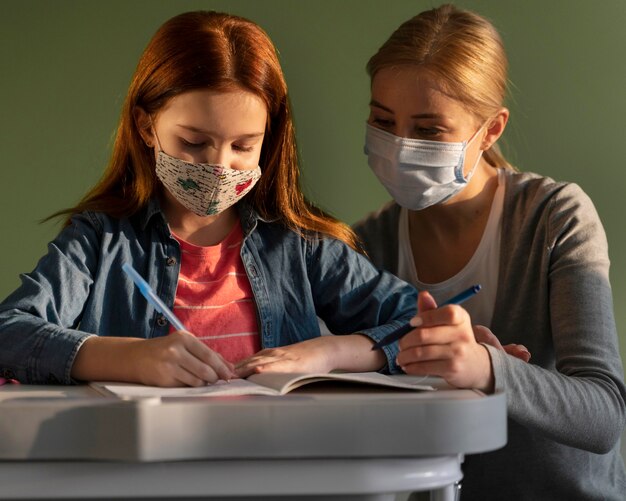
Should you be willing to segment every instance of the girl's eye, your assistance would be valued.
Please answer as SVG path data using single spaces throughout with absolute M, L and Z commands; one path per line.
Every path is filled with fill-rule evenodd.
M 253 146 L 249 146 L 239 145 L 233 144 L 232 147 L 234 151 L 245 153 L 252 152 L 254 148 Z
M 199 148 L 203 147 L 208 143 L 204 142 L 201 142 L 197 143 L 189 141 L 181 137 L 181 141 L 184 146 L 191 148 Z

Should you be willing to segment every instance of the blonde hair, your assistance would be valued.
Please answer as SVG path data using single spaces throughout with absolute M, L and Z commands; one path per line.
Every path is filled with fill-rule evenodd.
M 450 4 L 446 4 L 434 9 L 423 12 L 403 23 L 370 59 L 367 65 L 368 75 L 373 79 L 377 72 L 384 68 L 411 65 L 421 67 L 440 80 L 446 92 L 461 103 L 482 122 L 493 116 L 502 107 L 507 92 L 508 62 L 502 41 L 494 26 L 484 18 L 472 12 L 461 10 Z M 501 153 L 496 143 L 483 154 L 490 166 L 513 168 Z

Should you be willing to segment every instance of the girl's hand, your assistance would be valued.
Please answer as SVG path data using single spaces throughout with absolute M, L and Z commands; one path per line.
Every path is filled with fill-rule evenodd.
M 373 342 L 364 335 L 354 334 L 352 335 L 334 335 L 324 336 L 277 348 L 264 349 L 253 356 L 236 364 L 236 371 L 238 376 L 244 378 L 254 373 L 275 372 L 325 373 L 338 369 L 351 372 L 356 372 L 377 370 L 383 367 L 386 361 L 380 350 L 372 351 Z
M 489 393 L 493 391 L 494 379 L 490 357 L 486 348 L 476 341 L 469 314 L 459 305 L 448 305 L 438 309 L 434 298 L 427 292 L 421 292 L 418 297 L 418 315 L 410 321 L 416 328 L 405 335 L 399 342 L 400 351 L 397 358 L 398 363 L 406 373 L 417 375 L 434 375 L 442 377 L 451 385 L 462 388 L 476 388 Z
M 247 359 L 238 362 L 235 367 L 236 372 L 239 377 L 244 378 L 254 373 L 271 372 L 318 372 L 327 373 L 334 369 L 333 359 L 331 347 L 332 341 L 331 336 L 324 336 L 281 347 L 264 349 Z
M 199 386 L 214 383 L 220 379 L 228 380 L 236 377 L 234 366 L 204 344 L 189 332 L 177 331 L 166 336 L 150 339 L 92 336 L 85 341 L 79 350 L 73 365 L 71 373 L 73 378 L 86 381 L 120 381 L 165 387 L 182 386 Z
M 227 361 L 218 353 L 210 349 L 193 335 L 185 331 L 176 331 L 165 336 L 146 340 L 133 346 L 129 353 L 134 360 L 138 377 L 142 384 L 161 386 L 200 386 L 214 383 L 221 379 L 228 380 L 236 377 L 233 364 Z

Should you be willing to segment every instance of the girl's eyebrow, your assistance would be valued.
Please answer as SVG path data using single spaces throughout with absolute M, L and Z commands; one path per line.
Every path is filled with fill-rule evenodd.
M 183 128 L 196 133 L 201 133 L 209 135 L 217 135 L 210 131 L 200 128 L 194 126 L 181 124 L 177 124 L 178 127 Z M 258 132 L 254 133 L 243 134 L 236 137 L 240 138 L 254 138 L 259 137 L 264 135 L 264 132 Z
M 423 113 L 419 114 L 410 115 L 412 119 L 443 119 L 444 117 L 443 115 L 436 113 Z M 378 102 L 375 100 L 371 100 L 369 104 L 373 106 L 381 109 L 392 114 L 394 113 L 394 111 Z

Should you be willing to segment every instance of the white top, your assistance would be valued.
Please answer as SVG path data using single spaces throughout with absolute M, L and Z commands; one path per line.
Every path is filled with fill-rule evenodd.
M 502 169 L 498 169 L 498 186 L 493 200 L 485 230 L 476 251 L 464 268 L 452 277 L 442 282 L 431 284 L 421 282 L 418 277 L 411 247 L 409 235 L 408 212 L 407 208 L 401 208 L 399 220 L 399 254 L 398 273 L 399 277 L 415 286 L 420 290 L 427 290 L 432 294 L 439 305 L 451 297 L 474 285 L 478 284 L 482 286 L 480 293 L 463 303 L 463 307 L 469 312 L 473 323 L 490 327 L 497 293 L 498 274 L 500 254 L 501 223 L 505 185 L 505 177 Z

